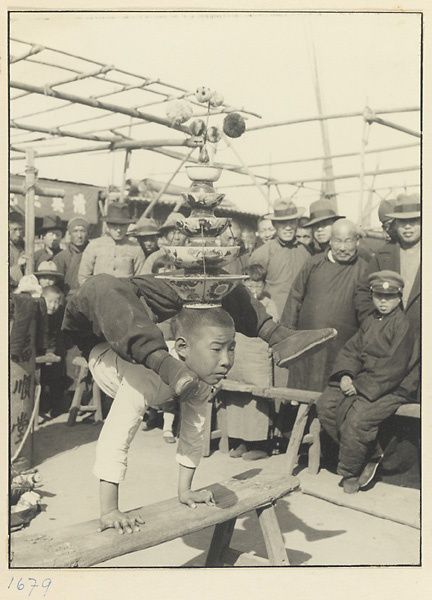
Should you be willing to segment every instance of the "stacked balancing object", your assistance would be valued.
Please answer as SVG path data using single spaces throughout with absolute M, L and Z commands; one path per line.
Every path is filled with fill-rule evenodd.
M 239 256 L 241 246 L 217 246 L 216 238 L 230 226 L 230 219 L 214 216 L 214 210 L 223 200 L 225 194 L 219 194 L 212 185 L 221 176 L 221 169 L 205 163 L 186 167 L 187 174 L 192 183 L 187 194 L 182 194 L 192 208 L 190 216 L 176 222 L 178 229 L 188 236 L 190 244 L 186 246 L 164 246 L 165 250 L 178 269 L 182 269 L 182 273 L 167 273 L 155 276 L 170 285 L 178 294 L 187 308 L 207 308 L 221 306 L 221 300 L 245 278 L 245 276 L 222 273 L 220 269 Z

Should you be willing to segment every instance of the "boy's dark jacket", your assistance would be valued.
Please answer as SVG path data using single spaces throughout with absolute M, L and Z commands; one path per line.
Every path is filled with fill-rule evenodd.
M 358 394 L 372 401 L 391 393 L 406 398 L 415 396 L 419 381 L 419 345 L 415 330 L 405 313 L 398 307 L 390 315 L 382 316 L 376 312 L 367 317 L 356 334 L 347 342 L 338 355 L 329 381 L 340 381 L 341 377 L 346 374 L 350 376 Z

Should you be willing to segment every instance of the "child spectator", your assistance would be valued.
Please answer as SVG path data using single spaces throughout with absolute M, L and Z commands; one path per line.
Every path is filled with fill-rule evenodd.
M 334 440 L 340 444 L 337 471 L 343 477 L 342 482 L 344 493 L 355 493 L 372 481 L 383 455 L 377 440 L 379 425 L 408 400 L 407 390 L 414 364 L 418 361 L 418 350 L 415 340 L 415 333 L 402 307 L 402 295 L 404 284 L 402 277 L 396 272 L 386 270 L 370 274 L 368 280 L 375 310 L 364 322 L 358 332 L 347 342 L 338 355 L 327 387 L 317 402 L 318 417 L 322 425 Z
M 66 350 L 64 342 L 64 337 L 61 331 L 61 327 L 65 310 L 64 303 L 64 293 L 54 285 L 43 287 L 42 292 L 42 297 L 45 303 L 47 316 L 47 322 L 46 355 L 54 355 L 62 359 L 58 362 L 45 364 L 41 364 L 41 386 L 40 415 L 45 418 L 58 416 L 63 411 L 61 410 L 65 388 L 66 379 L 65 368 L 65 358 Z
M 113 527 L 120 533 L 137 531 L 142 520 L 140 516 L 133 518 L 120 512 L 118 506 L 118 488 L 126 473 L 128 449 L 141 421 L 147 406 L 158 406 L 171 397 L 171 391 L 155 372 L 139 364 L 133 364 L 124 360 L 110 348 L 109 343 L 103 342 L 94 347 L 89 356 L 89 367 L 96 382 L 102 390 L 115 399 L 105 422 L 97 446 L 97 455 L 94 473 L 100 480 L 101 530 Z M 207 490 L 191 491 L 192 480 L 201 456 L 206 407 L 212 389 L 230 370 L 234 360 L 235 332 L 233 320 L 224 309 L 210 309 L 183 309 L 176 318 L 176 330 L 175 351 L 178 357 L 200 380 L 199 388 L 192 396 L 181 401 L 181 426 L 176 458 L 180 465 L 178 491 L 179 501 L 195 509 L 197 503 L 215 504 L 213 494 Z
M 228 433 L 232 447 L 229 454 L 233 458 L 242 458 L 246 460 L 255 460 L 268 457 L 269 411 L 269 401 L 247 394 L 240 395 L 229 392 L 224 392 L 227 413 Z M 267 344 L 262 340 L 236 334 L 237 350 L 236 359 L 229 378 L 238 381 L 265 387 L 273 385 L 272 376 L 272 361 Z M 260 301 L 271 316 L 277 322 L 279 318 L 276 305 L 264 291 L 266 280 L 266 271 L 260 264 L 254 264 L 244 269 L 243 273 L 248 276 L 244 283 L 253 297 Z
M 37 277 L 39 284 L 42 288 L 49 286 L 55 286 L 59 288 L 63 285 L 64 275 L 58 271 L 57 265 L 52 261 L 42 261 L 39 266 L 35 273 L 36 278 Z

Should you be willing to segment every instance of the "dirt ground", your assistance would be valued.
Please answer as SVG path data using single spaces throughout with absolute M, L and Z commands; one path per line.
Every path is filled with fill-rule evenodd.
M 386 514 L 386 505 L 393 496 L 396 504 L 404 507 L 405 515 L 412 515 L 414 523 L 419 512 L 419 492 L 381 482 L 366 492 L 360 492 L 352 509 L 315 496 L 311 476 L 304 471 L 299 474 L 301 486 L 312 489 L 311 494 L 297 491 L 278 501 L 276 510 L 291 566 L 356 565 L 419 565 L 420 545 L 420 531 L 416 526 L 403 524 L 404 515 L 396 522 L 360 511 L 366 510 Z M 96 443 L 101 427 L 85 421 L 79 422 L 73 427 L 66 427 L 67 415 L 62 415 L 40 426 L 34 434 L 34 464 L 42 478 L 42 485 L 38 490 L 42 498 L 42 510 L 23 532 L 28 533 L 39 533 L 98 517 L 98 481 L 92 473 Z M 177 466 L 174 460 L 176 445 L 164 443 L 160 428 L 149 431 L 139 431 L 131 447 L 127 477 L 121 487 L 120 510 L 128 510 L 176 496 Z M 203 566 L 212 533 L 212 528 L 152 548 L 117 558 L 98 566 L 108 567 Z M 198 488 L 253 468 L 284 472 L 284 454 L 253 462 L 231 458 L 216 449 L 209 458 L 204 458 L 196 474 L 194 486 Z M 266 551 L 255 513 L 249 513 L 237 521 L 231 546 L 237 550 L 266 557 Z M 346 500 L 335 475 L 322 471 L 322 486 L 326 487 L 328 497 L 338 503 Z

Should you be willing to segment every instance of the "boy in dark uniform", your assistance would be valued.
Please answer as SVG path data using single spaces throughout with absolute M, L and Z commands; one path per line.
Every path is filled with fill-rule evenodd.
M 410 396 L 418 384 L 416 366 L 419 360 L 419 350 L 414 330 L 403 310 L 402 303 L 403 279 L 398 273 L 387 270 L 370 274 L 368 281 L 375 310 L 364 322 L 356 334 L 347 342 L 338 355 L 327 387 L 317 402 L 318 417 L 323 427 L 335 441 L 340 444 L 337 472 L 343 477 L 342 482 L 345 493 L 355 493 L 372 481 L 383 454 L 377 443 L 378 428 L 383 421 L 395 413 L 401 405 L 410 401 Z

